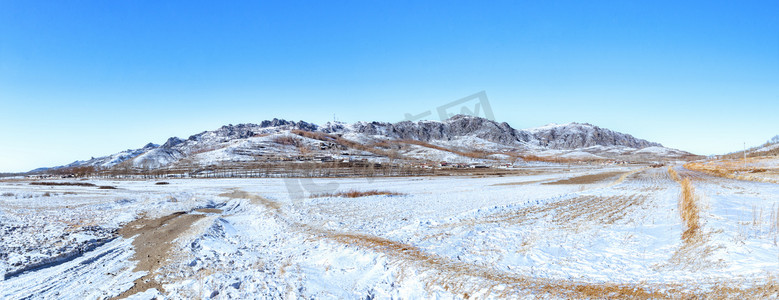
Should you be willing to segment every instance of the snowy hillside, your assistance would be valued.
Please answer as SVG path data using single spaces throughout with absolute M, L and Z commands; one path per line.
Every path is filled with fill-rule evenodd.
M 87 166 L 102 170 L 117 171 L 135 169 L 150 170 L 207 166 L 226 164 L 269 163 L 285 161 L 359 161 L 380 163 L 389 161 L 411 163 L 433 162 L 502 164 L 526 160 L 530 157 L 551 161 L 593 161 L 606 160 L 647 162 L 651 161 L 683 159 L 692 155 L 680 150 L 665 148 L 661 145 L 607 129 L 588 124 L 574 123 L 545 126 L 523 130 L 513 128 L 508 124 L 470 116 L 458 115 L 444 121 L 429 121 L 388 123 L 384 122 L 328 123 L 322 126 L 301 121 L 297 122 L 275 119 L 255 124 L 228 125 L 212 131 L 205 131 L 183 139 L 172 137 L 161 145 L 150 144 L 140 149 L 124 151 L 113 155 L 76 162 L 59 168 Z

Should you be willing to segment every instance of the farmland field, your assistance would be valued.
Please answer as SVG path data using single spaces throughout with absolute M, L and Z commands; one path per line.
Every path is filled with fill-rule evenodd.
M 0 283 L 0 298 L 58 298 L 96 299 L 128 296 L 144 299 L 162 295 L 173 298 L 503 298 L 601 298 L 610 297 L 655 298 L 719 297 L 760 298 L 779 297 L 779 184 L 740 180 L 689 170 L 681 166 L 580 166 L 566 167 L 538 167 L 527 175 L 436 176 L 326 179 L 166 179 L 167 185 L 153 180 L 48 180 L 8 179 L 0 182 L 0 270 L 5 275 Z

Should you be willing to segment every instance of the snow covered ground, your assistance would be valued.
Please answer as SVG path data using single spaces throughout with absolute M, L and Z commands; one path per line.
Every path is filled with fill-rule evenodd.
M 678 208 L 680 186 L 664 168 L 641 167 L 576 167 L 572 170 L 552 169 L 515 176 L 312 179 L 179 179 L 160 186 L 153 181 L 88 180 L 97 186 L 113 186 L 117 189 L 76 186 L 31 186 L 27 180 L 0 181 L 0 270 L 4 275 L 0 287 L 0 299 L 43 298 L 94 299 L 124 296 L 140 299 L 161 298 L 403 298 L 598 298 L 613 297 L 658 298 L 709 295 L 728 297 L 779 297 L 779 185 L 714 177 L 676 167 L 680 176 L 692 179 L 700 213 L 700 229 L 688 236 Z M 401 194 L 350 198 L 309 196 L 350 190 L 359 191 L 388 191 Z

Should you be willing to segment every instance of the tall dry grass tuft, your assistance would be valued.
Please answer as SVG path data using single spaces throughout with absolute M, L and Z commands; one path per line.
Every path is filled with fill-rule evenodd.
M 687 228 L 683 234 L 683 238 L 686 239 L 692 238 L 697 232 L 699 228 L 699 209 L 697 206 L 697 198 L 694 192 L 694 188 L 689 178 L 685 178 L 680 182 L 682 190 L 679 202 L 679 209 L 682 220 L 685 222 Z
M 687 241 L 696 236 L 699 228 L 699 216 L 700 212 L 697 205 L 698 199 L 695 194 L 692 182 L 689 178 L 682 178 L 670 165 L 668 168 L 668 172 L 672 179 L 680 184 L 681 188 L 681 192 L 678 203 L 678 207 L 681 217 L 687 228 L 682 235 L 683 240 Z
M 763 215 L 764 210 L 763 207 L 758 208 L 755 204 L 752 207 L 752 223 L 753 227 L 762 227 Z
M 679 182 L 680 181 L 678 173 L 674 170 L 672 166 L 669 166 L 668 169 L 668 171 L 673 181 Z
M 771 230 L 775 233 L 779 233 L 779 206 L 775 203 L 772 207 L 770 211 L 770 214 L 769 221 L 771 225 Z

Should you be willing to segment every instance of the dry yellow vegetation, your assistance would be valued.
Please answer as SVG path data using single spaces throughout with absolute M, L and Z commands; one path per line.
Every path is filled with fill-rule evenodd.
M 761 159 L 757 158 L 749 158 L 746 162 L 743 160 L 734 160 L 730 159 L 724 160 L 715 160 L 699 162 L 693 162 L 685 164 L 684 167 L 690 170 L 703 172 L 714 176 L 739 180 L 776 183 L 779 183 L 779 180 L 767 176 L 778 174 L 779 170 L 763 167 Z M 762 174 L 760 177 L 756 174 Z
M 684 240 L 689 240 L 697 234 L 699 227 L 699 219 L 700 213 L 698 205 L 698 197 L 694 191 L 694 187 L 690 178 L 682 178 L 673 168 L 669 166 L 668 169 L 669 174 L 672 179 L 680 184 L 681 188 L 681 192 L 678 203 L 678 207 L 681 218 L 685 224 L 686 228 L 682 236 Z
M 694 188 L 689 178 L 685 178 L 680 182 L 682 190 L 679 202 L 679 209 L 682 220 L 685 222 L 687 228 L 683 234 L 683 238 L 687 239 L 692 237 L 696 234 L 699 227 L 699 209 L 697 205 L 697 197 L 694 193 Z

